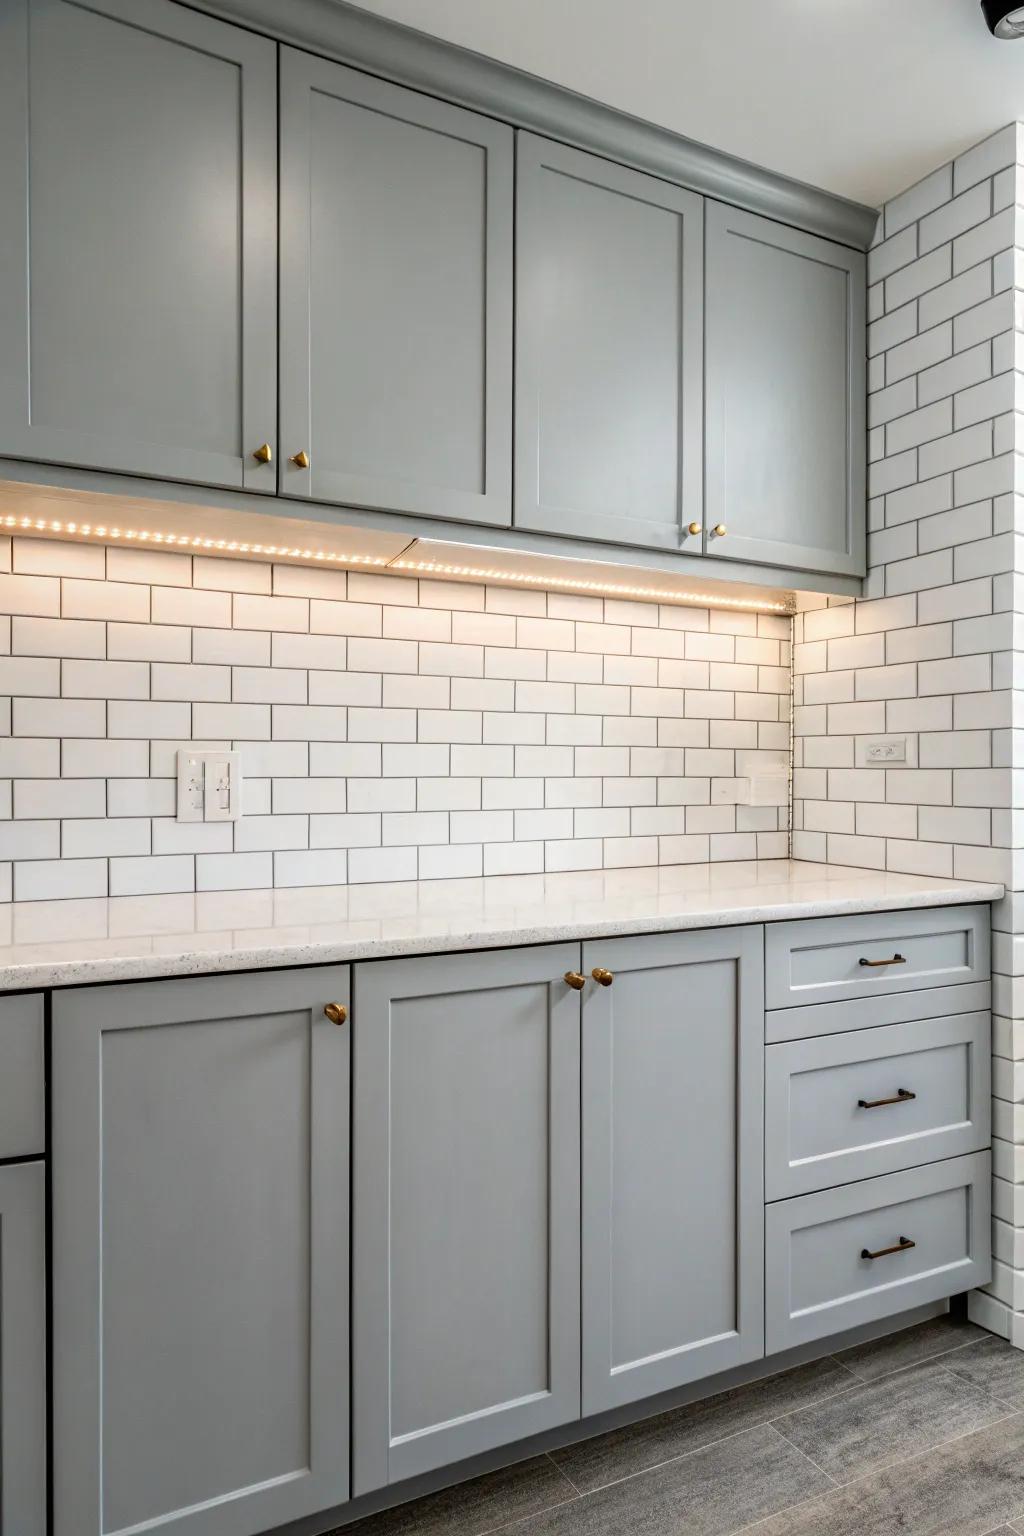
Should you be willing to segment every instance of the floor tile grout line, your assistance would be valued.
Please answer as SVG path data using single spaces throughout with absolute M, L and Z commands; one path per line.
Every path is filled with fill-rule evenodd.
M 1024 1417 L 1024 1411 L 1017 1411 L 1004 1415 L 977 1429 L 971 1430 L 907 1457 L 899 1458 L 875 1472 L 870 1472 L 825 1492 L 813 1495 L 792 1505 L 788 1506 L 747 1525 L 737 1528 L 726 1536 L 743 1536 L 764 1526 L 770 1521 L 823 1497 L 829 1497 L 834 1492 L 846 1492 L 863 1482 L 901 1466 L 905 1466 L 937 1451 L 943 1450 L 972 1435 L 985 1432 L 1014 1417 Z M 1014 1516 L 1005 1517 L 1000 1524 L 1004 1524 Z M 1000 1529 L 998 1524 L 993 1530 Z
M 770 1428 L 804 1459 L 812 1468 L 823 1476 L 831 1483 L 833 1488 L 837 1488 L 842 1485 L 833 1476 L 801 1447 L 797 1445 L 780 1429 L 774 1424 L 768 1424 Z
M 970 1387 L 1000 1406 L 1005 1408 L 1010 1412 L 1024 1411 L 1024 1405 L 1003 1398 L 984 1387 L 980 1386 L 964 1377 L 960 1376 L 948 1366 L 942 1365 L 943 1372 L 962 1387 Z
M 577 1485 L 569 1476 L 559 1464 L 551 1453 L 547 1451 L 543 1453 L 547 1459 L 555 1470 L 559 1477 L 563 1479 L 574 1491 L 575 1495 L 581 1495 L 583 1491 Z
M 986 1334 L 983 1338 L 969 1340 L 918 1360 L 871 1377 L 860 1376 L 849 1367 L 845 1367 L 865 1385 L 885 1380 L 893 1376 L 926 1364 L 937 1363 L 948 1356 L 966 1349 L 978 1347 L 994 1335 Z M 837 1359 L 837 1363 L 844 1363 L 837 1357 L 832 1357 Z

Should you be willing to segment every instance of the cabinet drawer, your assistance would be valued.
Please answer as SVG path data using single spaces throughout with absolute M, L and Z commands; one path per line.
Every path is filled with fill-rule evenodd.
M 41 1155 L 45 1149 L 43 999 L 41 993 L 0 999 L 0 1159 Z
M 780 1008 L 986 980 L 989 976 L 990 922 L 988 907 L 974 906 L 868 914 L 782 923 L 766 929 L 766 1007 Z
M 932 987 L 918 990 L 770 1010 L 765 1017 L 765 1039 L 767 1044 L 809 1038 L 955 1014 L 991 1010 L 991 981 L 985 980 L 961 985 Z
M 766 1209 L 766 1352 L 770 1354 L 987 1283 L 992 1273 L 990 1226 L 990 1153 L 982 1152 L 776 1203 Z
M 771 1201 L 987 1148 L 990 1140 L 990 1016 L 978 1011 L 769 1046 L 765 1052 L 766 1199 Z

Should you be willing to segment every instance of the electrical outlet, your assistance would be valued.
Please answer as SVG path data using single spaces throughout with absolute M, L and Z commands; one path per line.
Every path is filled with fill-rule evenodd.
M 240 819 L 242 782 L 239 753 L 234 751 L 179 748 L 177 756 L 177 818 L 179 822 L 232 821 Z
M 864 760 L 866 764 L 891 766 L 896 765 L 907 765 L 907 738 L 903 737 L 887 737 L 868 739 L 864 744 Z

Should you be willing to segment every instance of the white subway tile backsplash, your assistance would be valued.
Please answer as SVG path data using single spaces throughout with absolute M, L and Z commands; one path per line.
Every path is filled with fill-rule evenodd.
M 270 884 L 470 877 L 471 873 L 624 866 L 654 860 L 785 856 L 785 811 L 737 806 L 735 750 L 788 744 L 789 619 L 391 577 L 220 560 L 160 550 L 118 550 L 31 540 L 0 601 L 0 686 L 12 698 L 11 737 L 0 738 L 0 825 L 22 828 L 0 852 L 0 882 L 12 866 L 14 898 L 55 889 L 53 872 L 66 860 L 75 873 L 68 891 L 122 894 L 211 891 Z M 176 753 L 187 742 L 241 750 L 244 817 L 236 824 L 177 823 L 175 816 Z M 853 619 L 837 607 L 835 638 L 849 631 Z
M 106 654 L 106 627 L 102 622 L 18 616 L 13 618 L 7 617 L 6 622 L 10 627 L 10 653 L 32 657 L 103 658 Z
M 30 861 L 15 863 L 13 873 L 13 896 L 15 901 L 25 902 L 46 900 L 100 897 L 108 895 L 108 860 L 102 858 L 80 859 L 49 859 L 33 857 Z M 111 882 L 110 894 L 117 894 Z

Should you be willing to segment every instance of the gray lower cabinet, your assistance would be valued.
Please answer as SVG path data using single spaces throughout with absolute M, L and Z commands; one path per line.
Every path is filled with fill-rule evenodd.
M 58 993 L 53 1005 L 53 1287 L 54 1536 L 93 1536 L 127 1530 L 178 1536 L 248 1536 L 340 1503 L 348 1497 L 349 1027 L 325 1018 L 326 1003 L 347 1003 L 348 968 L 323 968 L 115 986 Z
M 44 1172 L 42 1161 L 0 1167 L 0 1531 L 5 1536 L 46 1536 L 46 1490 Z
M 516 272 L 516 462 L 515 525 L 521 528 L 700 554 L 702 545 L 702 377 L 703 199 L 682 188 L 572 148 L 521 131 L 517 144 Z
M 865 259 L 862 253 L 710 200 L 706 205 L 705 375 L 707 550 L 714 556 L 827 573 L 862 575 L 865 570 Z
M 579 965 L 579 945 L 557 945 L 486 953 L 381 961 L 354 968 L 353 1315 L 353 1489 L 356 1495 L 576 1419 L 580 1413 L 579 1224 L 580 996 L 562 977 Z
M 252 457 L 257 448 L 276 439 L 276 47 L 271 41 L 165 0 L 1 0 L 0 19 L 0 455 L 268 492 L 275 491 L 275 468 Z
M 763 1356 L 763 1158 L 762 1125 L 763 956 L 761 927 L 597 940 L 583 946 L 583 973 L 602 967 L 615 977 L 609 985 L 588 984 L 583 1011 L 583 1410 L 588 1415 L 705 1377 Z
M 281 52 L 281 490 L 287 495 L 507 526 L 511 520 L 511 483 L 513 130 L 507 125 L 286 47 Z

